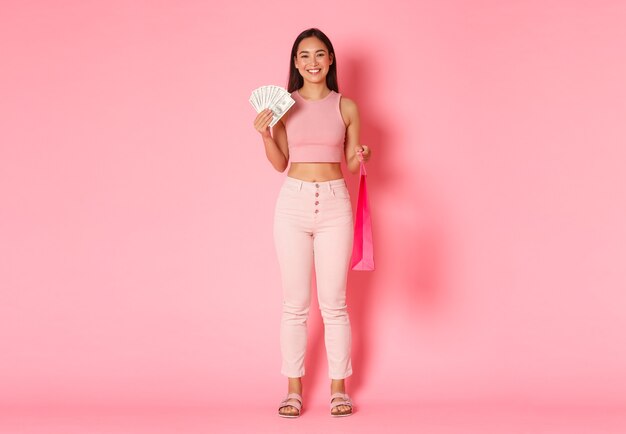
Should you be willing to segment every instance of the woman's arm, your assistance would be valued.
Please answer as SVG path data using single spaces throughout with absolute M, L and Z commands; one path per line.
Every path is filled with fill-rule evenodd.
M 284 117 L 275 124 L 272 130 L 274 146 L 268 146 L 268 141 L 264 139 L 266 154 L 271 163 L 278 171 L 283 172 L 287 167 L 289 159 L 289 154 L 287 137 L 283 121 Z
M 341 111 L 347 124 L 344 149 L 347 166 L 351 173 L 356 173 L 360 168 L 360 162 L 358 158 L 357 150 L 361 150 L 361 145 L 359 144 L 360 122 L 358 109 L 356 103 L 352 100 L 342 96 L 341 101 Z
M 269 124 L 272 119 L 272 112 L 269 108 L 258 113 L 254 123 L 255 129 L 260 132 L 265 146 L 266 156 L 274 168 L 278 171 L 282 172 L 286 169 L 289 157 L 286 134 L 282 118 L 276 123 L 272 129 L 274 138 L 270 132 Z

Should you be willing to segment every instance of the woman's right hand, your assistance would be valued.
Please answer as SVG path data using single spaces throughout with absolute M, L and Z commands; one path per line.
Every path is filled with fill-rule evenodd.
M 261 134 L 263 138 L 271 138 L 271 134 L 270 132 L 269 125 L 271 122 L 273 117 L 273 113 L 271 109 L 268 108 L 259 112 L 255 119 L 254 124 L 255 129 Z

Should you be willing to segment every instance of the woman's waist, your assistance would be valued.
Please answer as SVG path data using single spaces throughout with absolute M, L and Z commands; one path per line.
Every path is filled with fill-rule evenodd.
M 337 188 L 347 188 L 347 184 L 344 178 L 339 178 L 324 180 L 316 179 L 318 180 L 311 181 L 298 178 L 287 175 L 284 180 L 284 185 L 288 185 L 294 187 L 299 191 L 304 190 L 316 193 L 327 191 L 331 191 Z
M 341 163 L 333 162 L 291 162 L 287 176 L 298 180 L 312 183 L 317 182 L 343 181 L 343 174 L 341 168 Z

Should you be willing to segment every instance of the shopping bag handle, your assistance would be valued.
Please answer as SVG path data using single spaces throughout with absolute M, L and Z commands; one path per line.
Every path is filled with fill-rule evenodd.
M 357 151 L 358 157 L 359 155 L 360 167 L 360 174 L 366 176 L 367 174 L 365 167 L 365 164 L 362 155 L 362 151 Z

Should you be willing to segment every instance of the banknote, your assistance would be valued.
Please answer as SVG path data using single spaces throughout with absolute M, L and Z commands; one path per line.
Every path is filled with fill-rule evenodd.
M 267 108 L 269 108 L 273 113 L 272 121 L 269 123 L 272 128 L 288 110 L 292 107 L 295 102 L 288 91 L 280 86 L 270 85 L 266 85 L 258 88 L 253 91 L 249 99 L 249 101 L 257 113 Z

